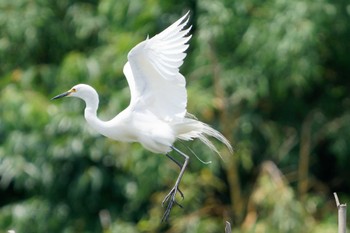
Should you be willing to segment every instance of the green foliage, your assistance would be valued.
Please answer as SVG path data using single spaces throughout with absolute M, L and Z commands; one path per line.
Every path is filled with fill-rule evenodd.
M 223 232 L 226 219 L 232 222 L 233 232 L 335 232 L 336 212 L 331 193 L 335 191 L 345 193 L 343 198 L 347 199 L 350 188 L 349 178 L 350 98 L 348 88 L 350 34 L 348 2 L 340 0 L 301 1 L 275 0 L 261 1 L 257 0 L 241 1 L 220 0 L 182 1 L 134 0 L 70 1 L 23 0 L 9 1 L 1 0 L 0 6 L 0 231 L 14 229 L 18 232 L 192 232 Z M 78 83 L 88 83 L 94 86 L 100 94 L 99 116 L 103 119 L 110 119 L 129 104 L 129 88 L 122 72 L 129 50 L 140 41 L 159 32 L 188 10 L 192 10 L 193 38 L 182 71 L 187 78 L 189 99 L 188 110 L 202 120 L 221 130 L 231 141 L 235 149 L 234 156 L 228 155 L 223 146 L 217 145 L 224 156 L 222 161 L 198 142 L 185 143 L 203 160 L 213 162 L 209 165 L 202 164 L 193 156 L 181 184 L 185 199 L 178 199 L 183 208 L 174 207 L 168 224 L 159 223 L 164 210 L 160 204 L 178 175 L 178 167 L 164 156 L 151 154 L 137 144 L 118 143 L 97 134 L 87 126 L 82 115 L 84 104 L 75 99 L 54 102 L 49 99 Z M 187 147 L 179 143 L 178 147 L 188 152 Z M 306 189 L 301 185 L 306 179 L 308 183 Z

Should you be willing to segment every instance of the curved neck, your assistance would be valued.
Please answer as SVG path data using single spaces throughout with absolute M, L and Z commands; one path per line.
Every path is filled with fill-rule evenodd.
M 99 132 L 104 129 L 105 122 L 101 120 L 97 117 L 97 111 L 99 103 L 98 93 L 94 92 L 95 93 L 84 98 L 81 98 L 85 101 L 86 107 L 84 112 L 84 116 L 89 125 L 94 129 Z
M 78 97 L 85 101 L 86 107 L 85 106 L 84 116 L 86 120 L 90 127 L 91 127 L 99 133 L 107 137 L 112 138 L 116 140 L 125 140 L 125 136 L 121 133 L 124 132 L 117 129 L 124 127 L 124 124 L 119 121 L 120 117 L 115 117 L 111 120 L 107 121 L 103 121 L 101 120 L 97 117 L 97 113 L 99 102 L 99 98 L 97 92 L 92 88 L 90 88 L 90 89 L 82 94 Z M 114 127 L 111 127 L 111 123 L 112 125 Z

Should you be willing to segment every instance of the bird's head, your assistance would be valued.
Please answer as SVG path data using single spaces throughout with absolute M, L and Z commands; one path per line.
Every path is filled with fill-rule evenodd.
M 85 101 L 87 101 L 90 99 L 94 99 L 97 97 L 97 93 L 95 90 L 95 89 L 88 85 L 84 84 L 79 84 L 74 86 L 68 91 L 58 95 L 52 98 L 52 100 L 64 97 L 76 97 L 81 99 Z

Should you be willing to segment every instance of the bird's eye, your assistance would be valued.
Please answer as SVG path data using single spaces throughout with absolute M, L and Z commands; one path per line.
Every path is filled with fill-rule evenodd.
M 72 92 L 76 92 L 77 91 L 76 88 L 72 88 L 71 91 Z

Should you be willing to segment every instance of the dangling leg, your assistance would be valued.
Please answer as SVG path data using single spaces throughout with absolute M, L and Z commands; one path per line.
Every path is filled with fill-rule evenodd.
M 177 179 L 174 186 L 164 199 L 162 203 L 163 206 L 165 202 L 168 202 L 168 204 L 164 214 L 162 218 L 162 221 L 167 221 L 174 203 L 178 204 L 181 207 L 176 201 L 175 199 L 177 191 L 179 191 L 182 197 L 183 198 L 184 198 L 183 194 L 179 189 L 179 185 L 188 163 L 189 157 L 185 154 L 176 148 L 174 147 L 170 147 L 178 153 L 185 158 L 184 164 L 181 167 L 181 164 L 169 155 L 167 153 L 167 157 L 168 157 L 178 165 L 181 169 L 181 170 Z
M 182 166 L 180 163 L 181 162 L 179 162 L 172 157 L 171 157 L 169 153 L 166 153 L 166 156 L 170 159 L 180 167 L 181 170 Z
M 179 166 L 179 167 L 181 170 L 183 165 L 175 159 L 168 153 L 166 153 L 166 156 Z M 182 198 L 184 198 L 184 196 L 181 190 L 178 188 L 178 190 Z M 176 204 L 178 204 L 182 209 L 182 206 L 176 202 Z M 162 204 L 164 204 L 164 199 L 163 202 Z

